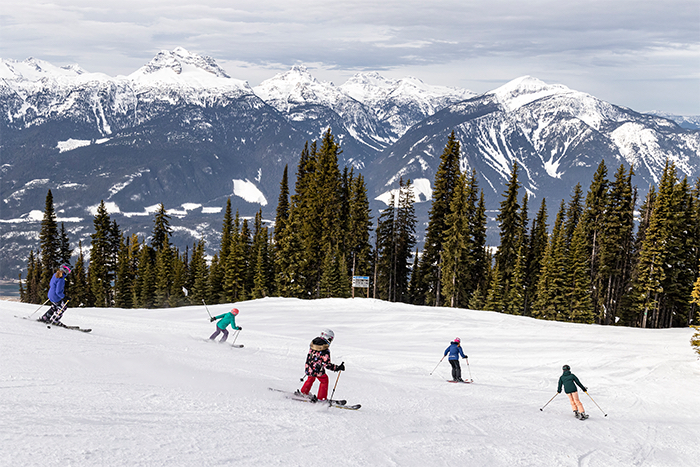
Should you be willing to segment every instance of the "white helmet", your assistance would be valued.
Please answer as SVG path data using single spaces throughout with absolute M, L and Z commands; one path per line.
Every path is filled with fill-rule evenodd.
M 331 329 L 326 329 L 321 332 L 320 337 L 321 337 L 330 343 L 333 341 L 334 337 L 334 333 Z

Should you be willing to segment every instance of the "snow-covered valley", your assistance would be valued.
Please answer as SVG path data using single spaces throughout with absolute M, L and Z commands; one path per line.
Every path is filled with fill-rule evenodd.
M 238 303 L 241 349 L 207 341 L 214 328 L 204 306 L 152 310 L 68 309 L 63 322 L 94 329 L 90 334 L 52 327 L 14 317 L 30 315 L 38 306 L 0 300 L 0 420 L 0 464 L 10 466 L 121 465 L 144 466 L 234 465 L 238 466 L 379 465 L 421 466 L 466 465 L 513 466 L 693 466 L 700 455 L 700 363 L 689 345 L 690 329 L 651 330 L 549 322 L 482 311 L 421 307 L 364 299 L 302 300 L 271 298 Z M 324 328 L 332 328 L 337 336 L 330 349 L 334 363 L 344 361 L 348 371 L 330 374 L 330 391 L 337 381 L 335 396 L 363 406 L 358 412 L 295 402 L 267 388 L 298 389 L 309 342 Z M 569 364 L 602 410 L 583 392 L 580 397 L 590 418 L 584 422 L 574 418 L 564 393 L 540 410 L 555 394 L 562 364 Z M 450 341 L 459 335 L 470 365 L 462 364 L 463 375 L 473 377 L 473 385 L 448 384 L 449 363 L 439 361 Z M 208 306 L 213 316 L 229 311 L 231 304 Z

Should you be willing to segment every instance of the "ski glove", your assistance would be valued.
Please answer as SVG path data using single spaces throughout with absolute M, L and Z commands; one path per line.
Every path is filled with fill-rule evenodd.
M 242 330 L 242 327 L 238 326 L 240 327 L 235 328 L 238 330 Z
M 338 366 L 337 367 L 336 371 L 345 371 L 345 369 L 344 362 L 342 363 Z
M 210 320 L 210 322 L 214 322 L 216 319 L 217 318 L 211 317 Z

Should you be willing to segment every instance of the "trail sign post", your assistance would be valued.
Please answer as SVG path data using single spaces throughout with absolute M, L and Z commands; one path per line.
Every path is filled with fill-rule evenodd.
M 354 299 L 355 294 L 354 288 L 367 288 L 367 298 L 369 298 L 370 279 L 369 276 L 352 276 L 352 290 L 353 288 L 352 296 Z

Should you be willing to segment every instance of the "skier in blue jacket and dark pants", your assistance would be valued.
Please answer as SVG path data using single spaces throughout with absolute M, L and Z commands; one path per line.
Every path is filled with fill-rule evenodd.
M 220 342 L 224 342 L 227 340 L 229 333 L 227 329 L 226 329 L 229 324 L 231 325 L 232 329 L 239 330 L 243 328 L 236 325 L 235 320 L 235 316 L 239 314 L 239 310 L 237 308 L 233 308 L 230 312 L 217 316 L 211 318 L 211 322 L 219 319 L 222 320 L 218 322 L 216 331 L 210 336 L 210 339 L 213 340 L 221 333 L 223 333 L 223 337 L 221 338 Z
M 461 375 L 461 367 L 459 361 L 460 356 L 463 358 L 468 358 L 464 354 L 460 345 L 461 341 L 459 337 L 457 337 L 451 342 L 449 347 L 445 350 L 444 355 L 445 356 L 449 355 L 448 360 L 452 367 L 452 373 L 453 381 L 458 382 L 463 382 Z
M 63 325 L 60 321 L 64 312 L 67 303 L 64 302 L 65 294 L 65 278 L 71 271 L 70 265 L 66 264 L 62 264 L 51 278 L 48 293 L 48 298 L 52 304 L 51 308 L 38 320 L 57 325 Z

